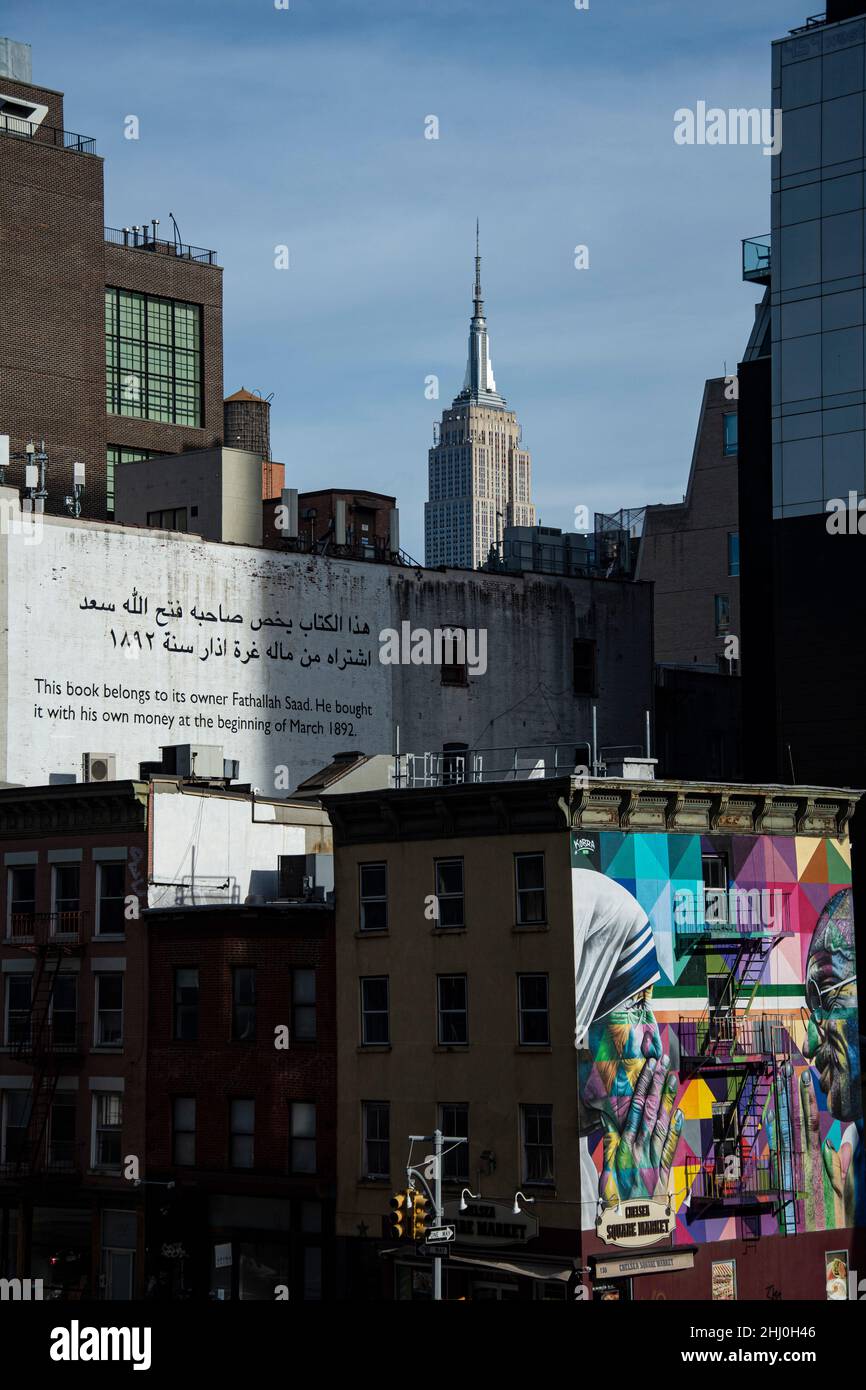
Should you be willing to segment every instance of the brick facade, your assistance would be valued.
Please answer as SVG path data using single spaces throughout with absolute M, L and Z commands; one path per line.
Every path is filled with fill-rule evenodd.
M 175 1198 L 167 1218 L 169 1237 L 185 1232 L 199 1260 L 184 1276 L 192 1293 L 209 1294 L 214 1280 L 207 1253 L 216 1244 L 235 1244 L 234 1267 L 244 1246 L 267 1240 L 275 1246 L 290 1272 L 291 1297 L 305 1297 L 305 1247 L 323 1247 L 322 1289 L 332 1288 L 333 1203 L 336 1174 L 336 1044 L 333 910 L 322 907 L 250 907 L 155 911 L 149 914 L 148 1173 L 152 1181 L 175 1181 Z M 316 1172 L 305 1176 L 290 1170 L 290 1106 L 293 1101 L 316 1104 Z M 176 969 L 198 969 L 199 995 L 197 1040 L 175 1040 L 173 1001 Z M 232 1039 L 232 970 L 240 965 L 256 971 L 255 1038 L 241 1041 Z M 316 970 L 316 1038 L 304 1042 L 294 1036 L 292 1013 L 292 971 Z M 232 1168 L 230 1150 L 230 1104 L 233 1099 L 254 1101 L 253 1168 Z M 175 1165 L 172 1147 L 172 1101 L 176 1096 L 196 1099 L 194 1165 Z M 264 1210 L 284 1215 L 285 1226 L 265 1235 L 254 1226 L 256 1202 L 269 1203 Z M 289 1048 L 275 1047 L 276 1028 L 289 1027 Z M 319 1232 L 310 1229 L 309 1212 L 318 1212 Z
M 4 78 L 5 92 L 48 106 L 48 116 L 31 138 L 1 134 L 4 177 L 0 189 L 0 279 L 4 308 L 4 328 L 0 350 L 0 432 L 9 434 L 12 453 L 23 453 L 27 441 L 44 439 L 49 457 L 47 510 L 63 511 L 63 497 L 71 492 L 75 460 L 86 465 L 85 516 L 106 516 L 106 449 L 110 445 L 168 453 L 222 443 L 222 269 L 147 250 L 111 245 L 104 241 L 103 159 L 53 142 L 53 130 L 63 130 L 63 95 Z M 107 285 L 201 304 L 202 310 L 203 426 L 199 429 L 106 414 L 104 292 Z M 14 461 L 6 480 L 19 488 L 24 484 L 24 461 Z

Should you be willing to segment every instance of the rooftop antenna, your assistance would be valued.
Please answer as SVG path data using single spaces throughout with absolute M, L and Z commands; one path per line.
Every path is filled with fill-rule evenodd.
M 177 222 L 173 213 L 170 210 L 169 214 L 173 226 L 175 246 L 176 252 L 179 245 L 182 244 L 182 240 Z

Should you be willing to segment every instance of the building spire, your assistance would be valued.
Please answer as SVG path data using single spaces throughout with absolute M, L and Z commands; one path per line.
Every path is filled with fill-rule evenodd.
M 477 217 L 476 227 L 475 280 L 473 298 L 473 313 L 470 326 L 468 360 L 462 395 L 474 400 L 484 399 L 488 404 L 504 407 L 505 402 L 497 393 L 490 360 L 487 330 L 481 284 L 480 221 Z

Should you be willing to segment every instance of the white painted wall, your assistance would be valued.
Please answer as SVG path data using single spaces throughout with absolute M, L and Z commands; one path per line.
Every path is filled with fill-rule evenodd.
M 568 757 L 591 736 L 591 700 L 572 691 L 572 643 L 577 636 L 597 639 L 599 744 L 643 744 L 644 714 L 652 699 L 651 586 L 610 581 L 410 569 L 274 551 L 62 517 L 44 517 L 36 528 L 21 525 L 17 491 L 0 487 L 0 782 L 33 786 L 81 777 L 83 752 L 116 754 L 118 778 L 138 777 L 139 762 L 159 760 L 161 745 L 182 743 L 218 744 L 240 764 L 240 778 L 268 796 L 283 796 L 342 751 L 392 753 L 398 725 L 401 751 L 421 753 L 458 741 L 478 749 L 557 745 Z M 430 631 L 457 624 L 486 632 L 487 670 L 461 686 L 444 686 L 438 666 L 381 664 L 379 633 L 405 624 Z M 248 698 L 278 702 L 269 708 L 241 703 Z
M 305 853 L 305 827 L 268 821 L 273 808 L 239 799 L 202 794 L 194 791 L 169 792 L 156 789 L 153 801 L 153 865 L 148 893 L 148 906 L 157 907 L 219 903 L 243 903 L 248 895 L 255 894 L 271 899 L 278 896 L 278 856 Z

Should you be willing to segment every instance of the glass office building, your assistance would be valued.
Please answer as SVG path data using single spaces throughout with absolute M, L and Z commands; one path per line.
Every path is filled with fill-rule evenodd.
M 772 46 L 773 107 L 782 112 L 782 150 L 773 158 L 771 259 L 773 514 L 776 519 L 823 513 L 830 500 L 866 492 L 866 441 L 864 353 L 864 94 L 866 87 L 866 18 L 862 16 L 839 23 L 811 22 Z

